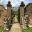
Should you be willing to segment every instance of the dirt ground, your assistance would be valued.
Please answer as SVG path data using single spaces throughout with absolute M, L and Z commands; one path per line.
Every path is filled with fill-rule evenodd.
M 19 23 L 14 23 L 11 28 L 9 32 L 22 32 L 22 31 L 21 27 Z

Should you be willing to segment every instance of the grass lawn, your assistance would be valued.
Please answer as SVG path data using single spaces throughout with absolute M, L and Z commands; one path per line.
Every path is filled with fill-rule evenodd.
M 32 28 L 26 28 L 28 29 L 24 29 L 23 32 L 32 32 Z
M 32 32 L 32 28 L 26 28 L 28 29 L 24 29 L 23 32 Z M 0 32 L 3 32 L 1 31 L 5 32 L 3 28 L 1 26 L 0 28 Z
M 0 32 L 4 32 L 4 28 L 2 27 L 0 27 Z

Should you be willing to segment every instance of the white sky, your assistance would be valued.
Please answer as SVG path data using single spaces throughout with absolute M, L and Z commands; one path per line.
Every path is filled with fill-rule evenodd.
M 13 7 L 19 6 L 21 2 L 22 1 L 25 3 L 26 6 L 29 2 L 32 2 L 32 0 L 14 0 L 10 0 Z M 1 4 L 2 2 L 5 7 L 8 2 L 8 0 L 1 0 Z

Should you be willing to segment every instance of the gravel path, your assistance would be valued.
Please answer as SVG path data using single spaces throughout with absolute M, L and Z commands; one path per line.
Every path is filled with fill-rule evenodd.
M 8 32 L 22 32 L 22 30 L 19 23 L 14 23 L 12 26 L 10 31 Z

